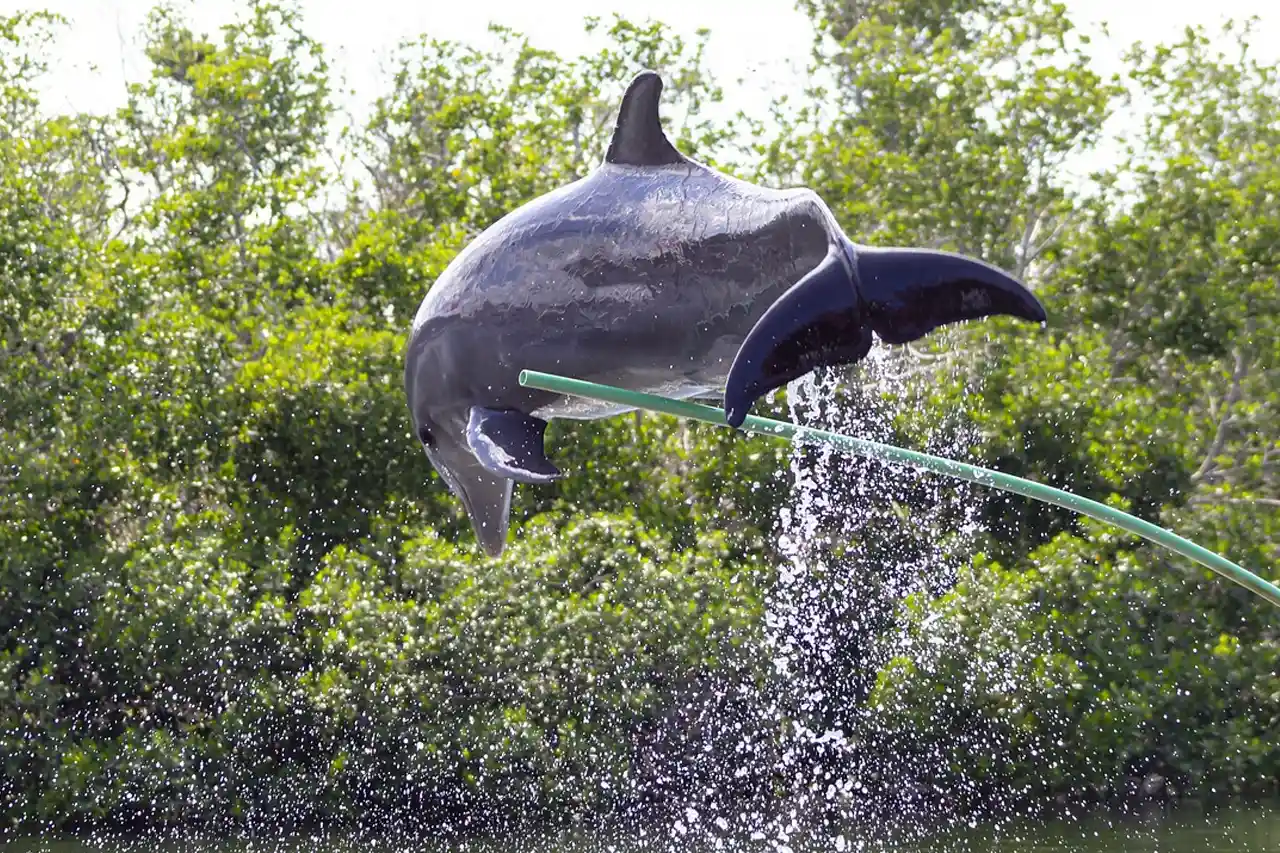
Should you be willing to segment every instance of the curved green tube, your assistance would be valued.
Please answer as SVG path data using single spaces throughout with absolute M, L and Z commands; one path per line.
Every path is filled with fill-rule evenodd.
M 1059 506 L 1113 525 L 1163 546 L 1216 572 L 1280 607 L 1280 588 L 1225 558 L 1165 529 L 1104 504 L 1029 480 L 968 464 L 880 443 L 766 418 L 748 416 L 743 426 L 744 431 L 792 440 L 819 441 L 857 454 L 924 469 L 981 485 L 1000 489 Z M 567 395 L 596 399 L 719 425 L 727 425 L 723 412 L 717 408 L 525 369 L 518 377 L 521 385 Z

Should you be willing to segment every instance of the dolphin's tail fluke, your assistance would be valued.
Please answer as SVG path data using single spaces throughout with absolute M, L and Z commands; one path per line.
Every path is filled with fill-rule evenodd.
M 889 344 L 913 342 L 941 325 L 1000 314 L 1044 323 L 1046 312 L 1033 294 L 1017 280 L 989 264 L 952 253 L 918 249 L 857 247 L 843 238 L 820 264 L 767 309 L 744 340 L 728 375 L 724 402 L 727 421 L 740 427 L 754 401 L 819 366 L 834 366 L 859 362 L 870 350 L 873 331 Z
M 916 340 L 942 325 L 994 315 L 1007 315 L 1038 323 L 1046 322 L 1046 312 L 1036 297 L 1018 280 L 992 265 L 957 254 L 931 250 L 863 247 L 855 247 L 857 289 L 869 308 L 869 320 L 876 334 L 888 344 L 901 344 Z

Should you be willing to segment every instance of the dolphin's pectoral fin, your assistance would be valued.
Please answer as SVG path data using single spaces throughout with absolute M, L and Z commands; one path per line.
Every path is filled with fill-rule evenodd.
M 865 357 L 871 346 L 871 328 L 865 321 L 865 311 L 853 282 L 849 262 L 839 249 L 833 249 L 816 268 L 794 285 L 766 310 L 739 348 L 727 378 L 724 402 L 727 421 L 733 426 L 740 426 L 755 400 L 820 366 L 833 366 L 855 363 Z
M 528 484 L 550 483 L 564 475 L 546 458 L 544 451 L 544 435 L 548 425 L 545 420 L 514 410 L 494 410 L 476 406 L 471 408 L 466 434 L 469 448 L 483 467 L 495 475 Z
M 901 344 L 916 340 L 940 326 L 995 315 L 1008 315 L 1039 323 L 1046 321 L 1046 312 L 1035 296 L 1018 280 L 989 264 L 957 254 L 923 249 L 877 248 L 859 246 L 855 249 L 859 292 L 868 306 L 869 321 L 876 334 L 888 344 Z

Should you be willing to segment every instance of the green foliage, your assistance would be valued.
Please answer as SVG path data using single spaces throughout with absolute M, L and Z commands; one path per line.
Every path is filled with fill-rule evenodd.
M 763 148 L 766 171 L 811 186 L 830 201 L 847 230 L 864 242 L 904 245 L 927 243 L 979 256 L 1021 273 L 1053 245 L 1055 232 L 1070 207 L 1056 171 L 1068 154 L 1096 142 L 1116 91 L 1089 68 L 1085 39 L 1076 35 L 1060 4 L 1036 1 L 940 3 L 923 0 L 880 0 L 851 4 L 806 2 L 819 27 L 818 47 L 823 72 L 808 100 L 789 120 L 784 133 Z
M 113 117 L 44 117 L 31 89 L 58 20 L 37 14 L 3 20 L 0 54 L 6 109 L 0 111 L 0 254 L 4 399 L 0 511 L 0 809 L 7 824 L 337 822 L 384 808 L 510 806 L 514 789 L 531 810 L 582 809 L 639 796 L 638 781 L 654 761 L 706 763 L 700 740 L 673 736 L 660 721 L 723 694 L 707 686 L 752 680 L 762 576 L 757 525 L 769 523 L 769 502 L 736 486 L 719 495 L 709 481 L 726 457 L 749 478 L 778 457 L 739 439 L 656 419 L 623 419 L 557 435 L 567 464 L 583 473 L 558 489 L 523 490 L 518 541 L 499 565 L 476 552 L 465 519 L 411 439 L 401 384 L 404 332 L 420 298 L 467 237 L 510 208 L 588 169 L 607 138 L 616 93 L 595 88 L 653 65 L 670 75 L 674 101 L 687 109 L 683 144 L 709 148 L 728 131 L 698 122 L 697 106 L 720 97 L 701 69 L 702 42 L 687 46 L 658 25 L 588 23 L 605 44 L 597 55 L 565 61 L 504 30 L 492 53 L 430 41 L 403 46 L 394 85 L 362 133 L 345 135 L 346 153 L 363 161 L 377 195 L 325 164 L 333 115 L 325 58 L 292 7 L 254 1 L 216 40 L 192 32 L 171 8 L 157 8 L 146 25 L 150 79 L 131 85 L 128 105 Z
M 857 238 L 972 251 L 1029 277 L 1049 306 L 1051 329 L 1040 332 L 993 321 L 935 336 L 923 352 L 898 356 L 907 381 L 896 391 L 860 387 L 856 369 L 840 391 L 848 406 L 894 405 L 893 439 L 922 445 L 946 430 L 975 436 L 972 458 L 1123 505 L 1267 574 L 1280 560 L 1278 92 L 1275 67 L 1213 54 L 1203 33 L 1130 56 L 1128 85 L 1153 106 L 1150 119 L 1088 196 L 1067 185 L 1063 164 L 1093 147 L 1121 88 L 1096 76 L 1062 6 L 1037 0 L 814 2 L 815 84 L 768 130 L 747 119 L 712 125 L 701 111 L 723 97 L 702 61 L 706 32 L 686 42 L 658 24 L 586 22 L 600 50 L 580 58 L 558 57 L 499 27 L 488 49 L 424 39 L 403 44 L 367 125 L 337 133 L 326 58 L 293 6 L 253 1 L 214 39 L 162 6 L 147 21 L 149 74 L 114 116 L 47 116 L 34 90 L 60 19 L 34 13 L 0 19 L 0 617 L 0 811 L 6 824 L 348 822 L 383 812 L 436 815 L 479 808 L 561 816 L 616 806 L 677 781 L 691 790 L 737 768 L 724 756 L 767 723 L 745 711 L 734 688 L 767 678 L 761 615 L 777 558 L 771 532 L 788 492 L 786 447 L 650 415 L 552 425 L 548 444 L 570 478 L 517 493 L 512 548 L 497 562 L 480 556 L 465 519 L 410 437 L 400 380 L 405 329 L 430 283 L 474 234 L 517 205 L 590 170 L 604 149 L 621 83 L 642 66 L 665 73 L 664 113 L 682 150 L 769 182 L 813 185 Z M 853 569 L 876 608 L 831 588 L 818 598 L 845 621 L 846 648 L 823 666 L 836 703 L 867 703 L 873 730 L 924 761 L 969 804 L 1004 786 L 1041 793 L 1114 787 L 1154 768 L 1194 789 L 1255 790 L 1277 784 L 1280 644 L 1271 612 L 1239 590 L 1089 523 L 1016 500 L 985 499 L 979 556 L 953 534 L 957 515 L 914 476 L 893 504 L 859 518 L 823 518 L 833 554 Z M 967 566 L 944 598 L 916 595 L 893 617 L 888 569 L 933 547 Z M 909 641 L 877 674 L 868 651 L 900 631 Z
M 1154 107 L 1123 163 L 1098 177 L 1100 193 L 1077 203 L 1078 220 L 1045 270 L 1043 290 L 1058 328 L 1036 341 L 1002 339 L 978 395 L 943 386 L 930 393 L 934 403 L 965 406 L 985 437 L 978 454 L 999 467 L 1110 500 L 1271 577 L 1278 566 L 1280 426 L 1273 417 L 1280 394 L 1274 347 L 1278 271 L 1274 234 L 1280 175 L 1275 169 L 1277 69 L 1249 60 L 1247 29 L 1237 33 L 1233 55 L 1213 55 L 1206 34 L 1191 30 L 1180 44 L 1132 54 L 1131 83 Z M 892 731 L 928 728 L 956 781 L 978 766 L 985 785 L 1011 784 L 1024 790 L 1087 792 L 1124 799 L 1149 772 L 1200 793 L 1274 791 L 1280 780 L 1275 744 L 1280 718 L 1276 677 L 1280 640 L 1271 606 L 1204 571 L 1094 525 L 1011 499 L 987 506 L 988 559 L 978 558 L 954 592 L 941 602 L 913 601 L 906 621 L 917 650 L 881 672 L 876 698 Z
M 308 700 L 356 739 L 362 730 L 415 732 L 412 748 L 343 756 L 340 771 L 367 785 L 398 784 L 401 779 L 460 780 L 498 803 L 503 791 L 522 791 L 530 806 L 578 808 L 628 794 L 630 761 L 642 746 L 637 719 L 671 712 L 677 692 L 713 673 L 722 677 L 745 665 L 744 649 L 754 644 L 759 602 L 750 592 L 761 580 L 757 568 L 730 563 L 723 535 L 701 535 L 690 548 L 673 552 L 665 535 L 621 514 L 532 519 L 501 563 L 485 565 L 434 534 L 406 542 L 393 572 L 383 572 L 375 559 L 336 548 L 298 602 L 311 669 L 298 682 Z
M 1276 790 L 1277 752 L 1273 736 L 1278 718 L 1280 644 L 1269 623 L 1271 605 L 1090 524 L 1084 537 L 1063 534 L 1030 555 L 1021 571 L 980 558 L 951 595 L 939 602 L 913 604 L 914 649 L 883 670 L 872 700 L 884 724 L 893 731 L 924 729 L 946 742 L 938 783 L 964 791 L 977 776 L 988 790 L 996 786 L 1033 793 L 1084 792 L 1124 801 L 1148 773 L 1159 773 L 1181 791 L 1241 793 Z

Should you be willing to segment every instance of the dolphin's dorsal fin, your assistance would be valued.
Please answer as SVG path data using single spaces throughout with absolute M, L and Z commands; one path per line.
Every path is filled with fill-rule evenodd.
M 665 136 L 659 119 L 658 106 L 663 85 L 661 77 L 654 71 L 644 71 L 637 75 L 629 85 L 623 97 L 613 135 L 605 159 L 607 163 L 636 166 L 658 166 L 684 163 L 686 160 Z

